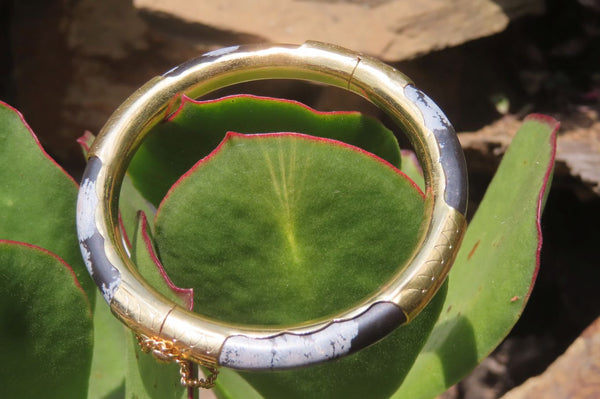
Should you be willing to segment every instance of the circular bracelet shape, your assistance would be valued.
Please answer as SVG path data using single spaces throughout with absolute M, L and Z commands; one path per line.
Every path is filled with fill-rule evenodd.
M 78 198 L 77 213 L 78 236 L 83 257 L 89 272 L 116 316 L 136 333 L 152 342 L 160 342 L 177 356 L 177 361 L 194 361 L 202 364 L 246 370 L 288 369 L 331 360 L 357 351 L 379 340 L 400 325 L 412 320 L 429 302 L 443 282 L 453 262 L 464 232 L 467 191 L 467 181 L 463 154 L 453 129 L 442 111 L 403 74 L 378 60 L 329 44 L 309 42 L 302 45 L 235 46 L 207 53 L 151 80 L 139 89 L 116 110 L 97 137 L 90 151 Z M 422 166 L 426 185 L 425 210 L 418 247 L 407 264 L 399 266 L 395 275 L 376 292 L 353 308 L 342 311 L 333 318 L 297 325 L 264 328 L 220 323 L 184 309 L 161 295 L 142 279 L 128 255 L 119 226 L 118 203 L 121 184 L 129 163 L 149 129 L 163 119 L 166 112 L 185 96 L 196 98 L 226 86 L 261 79 L 299 79 L 336 86 L 364 97 L 389 115 L 409 137 Z

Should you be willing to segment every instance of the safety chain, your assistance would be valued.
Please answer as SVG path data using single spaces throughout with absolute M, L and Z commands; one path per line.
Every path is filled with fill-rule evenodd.
M 219 372 L 217 368 L 213 365 L 202 364 L 202 366 L 208 370 L 209 374 L 206 378 L 193 378 L 193 368 L 191 362 L 185 359 L 179 349 L 174 346 L 173 342 L 159 339 L 146 337 L 141 335 L 135 335 L 143 353 L 150 353 L 158 360 L 162 362 L 174 362 L 180 365 L 181 384 L 186 387 L 210 389 L 214 387 Z

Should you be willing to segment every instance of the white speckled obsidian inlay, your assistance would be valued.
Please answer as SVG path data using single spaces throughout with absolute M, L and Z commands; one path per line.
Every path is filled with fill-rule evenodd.
M 453 127 L 441 109 L 424 93 L 412 85 L 407 85 L 404 90 L 405 96 L 417 106 L 423 115 L 425 126 L 432 131 L 436 138 L 440 151 L 440 161 L 446 175 L 446 183 L 445 200 L 447 204 L 465 215 L 467 206 L 467 179 L 465 159 L 459 142 Z
M 406 321 L 405 315 L 397 305 L 387 302 L 379 302 L 357 317 L 347 320 L 333 322 L 321 330 L 308 334 L 285 333 L 269 338 L 254 338 L 242 335 L 229 337 L 224 343 L 219 359 L 220 365 L 236 369 L 249 370 L 272 369 L 286 369 L 328 361 L 359 350 L 380 339 Z
M 84 173 L 78 197 L 77 208 L 77 217 L 78 237 L 82 256 L 89 273 L 101 291 L 106 301 L 110 304 L 116 290 L 121 282 L 120 273 L 110 262 L 107 258 L 104 251 L 104 239 L 97 228 L 95 215 L 98 204 L 98 200 L 96 192 L 96 183 L 97 177 L 102 165 L 101 159 L 95 157 L 91 157 L 88 162 L 86 169 Z

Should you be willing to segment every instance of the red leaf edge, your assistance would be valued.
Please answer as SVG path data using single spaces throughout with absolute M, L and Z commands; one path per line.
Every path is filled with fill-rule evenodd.
M 90 143 L 90 138 L 94 138 L 94 134 L 87 130 L 86 130 L 83 135 L 76 139 L 76 141 L 83 149 L 87 154 L 90 151 L 91 145 L 87 143 Z
M 181 100 L 176 110 L 171 113 L 172 105 L 168 105 L 165 115 L 164 121 L 167 122 L 172 121 L 183 110 L 186 105 L 191 104 L 199 105 L 216 103 L 227 100 L 233 99 L 244 98 L 274 102 L 281 102 L 298 106 L 317 115 L 360 115 L 361 113 L 357 111 L 320 111 L 298 101 L 288 99 L 284 99 L 248 94 L 235 94 L 216 99 L 202 100 L 195 100 L 185 95 L 181 95 Z
M 145 246 L 161 276 L 169 288 L 179 297 L 180 297 L 187 306 L 188 310 L 192 311 L 194 304 L 194 295 L 193 288 L 181 288 L 175 285 L 169 277 L 157 255 L 147 230 L 148 226 L 147 217 L 143 211 L 138 211 L 138 214 L 141 221 L 141 234 Z
M 355 152 L 368 157 L 376 161 L 389 168 L 403 178 L 406 179 L 422 198 L 425 199 L 425 195 L 418 185 L 403 172 L 387 161 L 379 157 L 374 154 L 352 145 L 336 140 L 308 135 L 299 133 L 289 132 L 268 133 L 256 134 L 243 134 L 230 131 L 216 148 L 209 154 L 194 165 L 173 184 L 159 205 L 158 209 L 155 216 L 155 221 L 161 210 L 163 205 L 175 189 L 185 180 L 200 167 L 216 155 L 220 151 L 227 141 L 234 137 L 244 139 L 259 139 L 271 137 L 294 137 L 301 138 L 313 141 L 323 142 L 332 145 L 349 149 Z
M 15 245 L 35 250 L 43 253 L 53 258 L 63 265 L 68 271 L 70 273 L 77 288 L 83 295 L 87 304 L 88 310 L 91 317 L 92 315 L 92 309 L 87 295 L 80 284 L 73 269 L 66 261 L 56 254 L 46 249 L 33 244 L 28 243 L 19 241 L 0 239 L 0 244 Z
M 535 121 L 547 125 L 552 131 L 549 139 L 551 148 L 550 162 L 548 163 L 548 167 L 545 174 L 543 183 L 539 193 L 537 207 L 536 226 L 538 238 L 538 245 L 536 249 L 536 266 L 532 278 L 530 286 L 523 303 L 527 302 L 530 296 L 539 272 L 541 257 L 541 252 L 543 241 L 541 221 L 542 216 L 544 199 L 547 191 L 549 188 L 549 183 L 553 172 L 556 154 L 557 141 L 556 139 L 557 133 L 560 127 L 560 122 L 550 116 L 541 114 L 529 114 L 523 121 Z
M 16 114 L 29 132 L 42 153 L 49 161 L 53 164 L 77 187 L 79 187 L 78 183 L 66 172 L 64 168 L 53 159 L 46 151 L 41 144 L 38 138 L 29 125 L 26 121 L 23 115 L 15 108 L 1 100 L 0 101 L 0 106 L 5 107 Z
M 127 248 L 131 248 L 132 247 L 131 242 L 125 228 L 124 223 L 122 218 L 122 214 L 120 211 L 118 214 L 118 220 L 119 228 L 121 232 L 123 239 L 124 243 L 126 244 Z

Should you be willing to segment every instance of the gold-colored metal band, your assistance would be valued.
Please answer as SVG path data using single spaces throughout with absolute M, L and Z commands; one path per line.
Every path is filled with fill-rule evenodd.
M 465 225 L 464 211 L 449 205 L 445 199 L 449 176 L 453 171 L 444 170 L 439 142 L 434 129 L 426 125 L 426 110 L 405 94 L 405 88 L 412 82 L 397 70 L 374 59 L 331 45 L 309 42 L 299 46 L 276 45 L 257 47 L 230 48 L 208 54 L 149 81 L 121 105 L 103 128 L 88 155 L 96 158 L 102 163 L 93 185 L 98 202 L 94 212 L 95 228 L 103 240 L 106 260 L 120 273 L 118 285 L 107 299 L 115 315 L 138 334 L 153 339 L 170 342 L 182 359 L 217 365 L 224 362 L 221 356 L 226 341 L 232 337 L 248 337 L 252 339 L 265 339 L 287 333 L 300 337 L 322 331 L 333 324 L 353 320 L 371 309 L 374 304 L 385 303 L 399 307 L 407 321 L 415 317 L 434 295 L 446 277 L 461 240 Z M 182 95 L 197 98 L 220 88 L 245 81 L 277 78 L 301 79 L 336 86 L 361 95 L 383 110 L 403 128 L 411 140 L 423 167 L 426 184 L 426 205 L 421 240 L 410 262 L 399 269 L 396 275 L 376 293 L 355 307 L 341 312 L 333 318 L 300 325 L 262 328 L 219 323 L 177 306 L 150 287 L 137 272 L 124 247 L 118 222 L 118 198 L 122 181 L 130 160 L 149 129 L 162 119 L 169 107 L 175 107 Z M 300 361 L 282 366 L 301 365 Z

